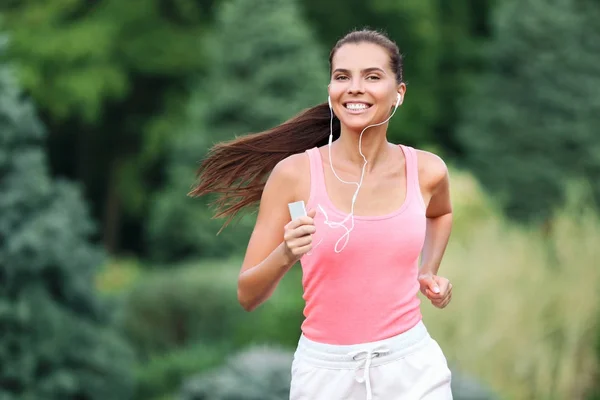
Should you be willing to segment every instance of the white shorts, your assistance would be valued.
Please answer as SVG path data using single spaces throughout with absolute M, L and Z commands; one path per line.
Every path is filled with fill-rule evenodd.
M 292 365 L 292 376 L 289 400 L 452 400 L 451 383 L 451 374 L 444 355 L 438 344 L 429 334 L 421 321 L 417 326 L 397 336 L 381 341 L 357 345 L 333 345 L 318 343 L 301 336 Z

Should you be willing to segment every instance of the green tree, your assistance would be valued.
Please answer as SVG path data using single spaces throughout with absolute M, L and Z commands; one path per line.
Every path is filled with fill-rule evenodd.
M 194 181 L 194 171 L 199 161 L 213 143 L 246 133 L 262 131 L 285 121 L 306 108 L 327 100 L 327 55 L 321 51 L 301 17 L 295 0 L 234 0 L 224 5 L 217 18 L 214 34 L 207 39 L 210 58 L 210 69 L 195 87 L 189 108 L 189 122 L 172 149 L 168 171 L 169 182 L 164 191 L 156 198 L 148 231 L 150 247 L 155 256 L 163 260 L 172 260 L 190 255 L 203 256 L 220 256 L 245 246 L 252 217 L 244 219 L 238 227 L 226 229 L 219 238 L 215 237 L 223 222 L 212 220 L 205 202 L 185 197 Z M 249 25 L 246 21 L 261 21 Z
M 499 4 L 494 21 L 494 38 L 486 52 L 486 73 L 473 80 L 473 93 L 466 103 L 459 137 L 466 152 L 465 163 L 495 197 L 508 216 L 521 221 L 538 222 L 547 221 L 555 208 L 564 202 L 567 185 L 572 180 L 586 180 L 592 183 L 596 200 L 600 199 L 600 144 L 597 128 L 600 123 L 600 53 L 600 8 L 597 2 L 586 0 L 511 0 Z
M 94 229 L 77 187 L 69 183 L 50 180 L 43 146 L 45 132 L 31 104 L 18 89 L 11 68 L 0 65 L 0 310 L 0 399 L 49 400 L 79 399 L 86 400 L 127 399 L 132 394 L 133 383 L 129 368 L 132 360 L 129 348 L 112 329 L 107 308 L 95 294 L 94 281 L 96 268 L 102 260 L 102 252 L 88 243 Z
M 0 2 L 4 25 L 11 35 L 10 55 L 19 65 L 18 74 L 23 87 L 35 100 L 48 131 L 49 157 L 53 173 L 71 178 L 82 183 L 94 217 L 101 222 L 102 238 L 109 252 L 139 248 L 140 226 L 148 209 L 148 194 L 161 184 L 160 168 L 166 144 L 172 137 L 181 106 L 187 101 L 187 78 L 205 67 L 204 52 L 199 39 L 209 27 L 214 5 L 218 0 L 193 0 L 132 2 L 117 0 L 93 1 L 25 0 Z

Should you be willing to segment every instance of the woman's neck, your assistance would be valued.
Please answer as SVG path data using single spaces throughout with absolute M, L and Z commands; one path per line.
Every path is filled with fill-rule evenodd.
M 359 143 L 362 153 L 368 161 L 367 166 L 367 171 L 371 171 L 381 163 L 386 157 L 389 150 L 389 145 L 386 135 L 386 130 L 387 126 L 382 126 L 378 127 L 372 127 L 366 130 L 362 135 L 362 140 L 360 140 L 360 132 L 345 131 L 343 127 L 340 137 L 332 146 L 333 158 L 343 159 L 362 170 L 364 160 L 359 151 Z

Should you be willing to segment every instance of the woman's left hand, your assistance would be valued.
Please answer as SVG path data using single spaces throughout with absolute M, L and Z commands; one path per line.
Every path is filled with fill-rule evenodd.
M 421 292 L 428 298 L 435 307 L 440 308 L 445 308 L 451 300 L 452 296 L 452 285 L 447 278 L 430 274 L 423 274 L 418 277 Z

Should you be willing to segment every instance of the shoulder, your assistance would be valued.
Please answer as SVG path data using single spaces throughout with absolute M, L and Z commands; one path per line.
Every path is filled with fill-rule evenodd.
M 294 154 L 285 158 L 277 163 L 271 173 L 270 178 L 278 180 L 291 181 L 295 181 L 305 174 L 307 169 L 309 168 L 309 162 L 308 155 L 304 152 L 302 153 Z
M 433 189 L 446 180 L 448 176 L 448 169 L 446 164 L 440 156 L 428 151 L 416 149 L 417 159 L 419 174 L 419 180 L 423 186 Z
M 277 163 L 270 174 L 266 184 L 266 188 L 277 190 L 285 188 L 289 191 L 290 184 L 295 189 L 303 186 L 303 182 L 308 180 L 310 175 L 309 172 L 310 164 L 308 156 L 305 151 L 287 157 Z M 298 193 L 294 193 L 294 197 L 298 196 Z

